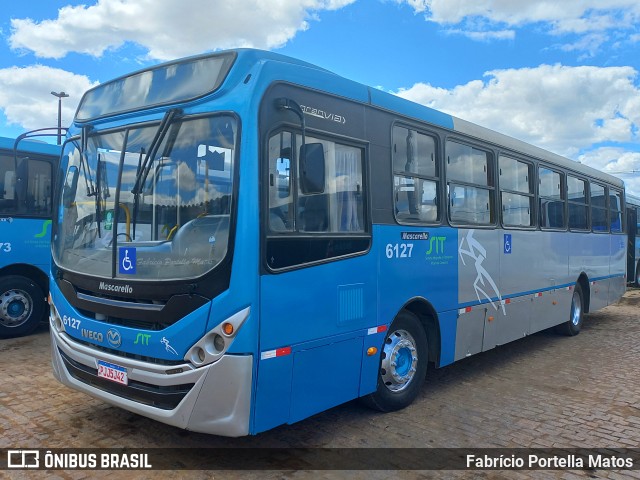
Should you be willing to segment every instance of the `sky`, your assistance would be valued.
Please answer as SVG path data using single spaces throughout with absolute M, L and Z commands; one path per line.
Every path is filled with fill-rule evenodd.
M 308 61 L 346 77 L 501 132 L 625 179 L 628 192 L 640 196 L 640 2 L 634 0 L 176 0 L 0 0 L 0 136 L 14 137 L 26 130 L 57 126 L 58 100 L 50 93 L 65 91 L 70 97 L 62 99 L 62 124 L 69 125 L 84 91 L 109 79 L 175 58 L 236 47 L 253 47 L 273 51 Z

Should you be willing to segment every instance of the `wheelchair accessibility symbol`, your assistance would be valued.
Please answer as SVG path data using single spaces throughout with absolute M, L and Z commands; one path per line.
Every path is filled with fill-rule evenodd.
M 511 254 L 512 250 L 512 238 L 511 234 L 504 234 L 504 253 L 507 254 Z
M 136 249 L 129 247 L 119 247 L 119 274 L 136 274 Z

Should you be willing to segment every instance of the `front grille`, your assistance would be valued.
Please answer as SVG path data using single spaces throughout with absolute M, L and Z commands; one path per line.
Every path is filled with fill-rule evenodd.
M 112 355 L 158 365 L 171 366 L 180 365 L 185 363 L 183 359 L 177 360 L 168 360 L 145 356 L 117 350 L 94 344 L 74 337 L 73 341 L 84 345 L 96 350 Z
M 72 359 L 59 349 L 58 350 L 70 375 L 77 380 L 101 390 L 133 401 L 165 410 L 172 410 L 178 405 L 194 385 L 194 383 L 170 386 L 159 386 L 141 382 L 130 380 L 128 385 L 123 385 L 98 377 L 97 373 L 97 369 L 86 366 Z
M 128 318 L 122 318 L 114 316 L 105 316 L 98 321 L 103 323 L 118 326 L 122 326 L 141 330 L 154 331 L 159 331 L 164 329 L 171 325 L 171 323 L 162 323 L 152 320 L 143 320 Z M 80 308 L 78 308 L 79 313 L 86 317 L 95 319 L 95 312 L 94 312 Z

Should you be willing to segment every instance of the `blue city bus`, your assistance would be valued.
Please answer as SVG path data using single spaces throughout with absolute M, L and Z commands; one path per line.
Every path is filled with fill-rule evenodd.
M 63 147 L 53 223 L 50 316 L 54 375 L 63 384 L 130 411 L 185 429 L 226 436 L 254 434 L 302 419 L 356 398 L 383 412 L 404 408 L 416 398 L 424 382 L 429 361 L 438 368 L 550 327 L 567 336 L 579 334 L 584 315 L 617 301 L 627 288 L 624 185 L 619 179 L 479 126 L 343 78 L 321 68 L 277 54 L 249 49 L 238 49 L 166 63 L 101 84 L 84 94 Z
M 640 198 L 629 194 L 626 195 L 627 229 L 628 234 L 627 261 L 627 276 L 628 282 L 632 283 L 636 286 L 640 286 L 640 217 L 639 213 L 640 207 Z
M 0 338 L 16 337 L 31 333 L 48 315 L 47 293 L 51 254 L 50 245 L 53 176 L 60 156 L 61 147 L 41 142 L 0 137 Z

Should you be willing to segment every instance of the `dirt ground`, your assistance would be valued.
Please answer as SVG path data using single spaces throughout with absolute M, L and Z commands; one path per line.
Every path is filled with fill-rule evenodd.
M 286 425 L 253 437 L 231 439 L 183 431 L 125 411 L 64 387 L 51 374 L 49 332 L 45 325 L 30 337 L 0 341 L 0 448 L 179 448 L 259 447 L 303 448 L 371 448 L 375 447 L 420 448 L 484 447 L 489 448 L 640 448 L 640 289 L 630 289 L 619 303 L 587 316 L 582 332 L 577 337 L 564 337 L 545 331 L 477 355 L 438 370 L 429 370 L 427 381 L 417 401 L 402 411 L 386 414 L 371 411 L 355 400 L 293 425 Z M 171 478 L 280 479 L 323 478 L 485 478 L 489 479 L 526 478 L 623 478 L 640 479 L 640 470 L 468 471 L 304 471 L 189 471 L 159 472 L 61 471 L 40 472 L 0 470 L 0 478 L 154 478 L 171 474 Z

